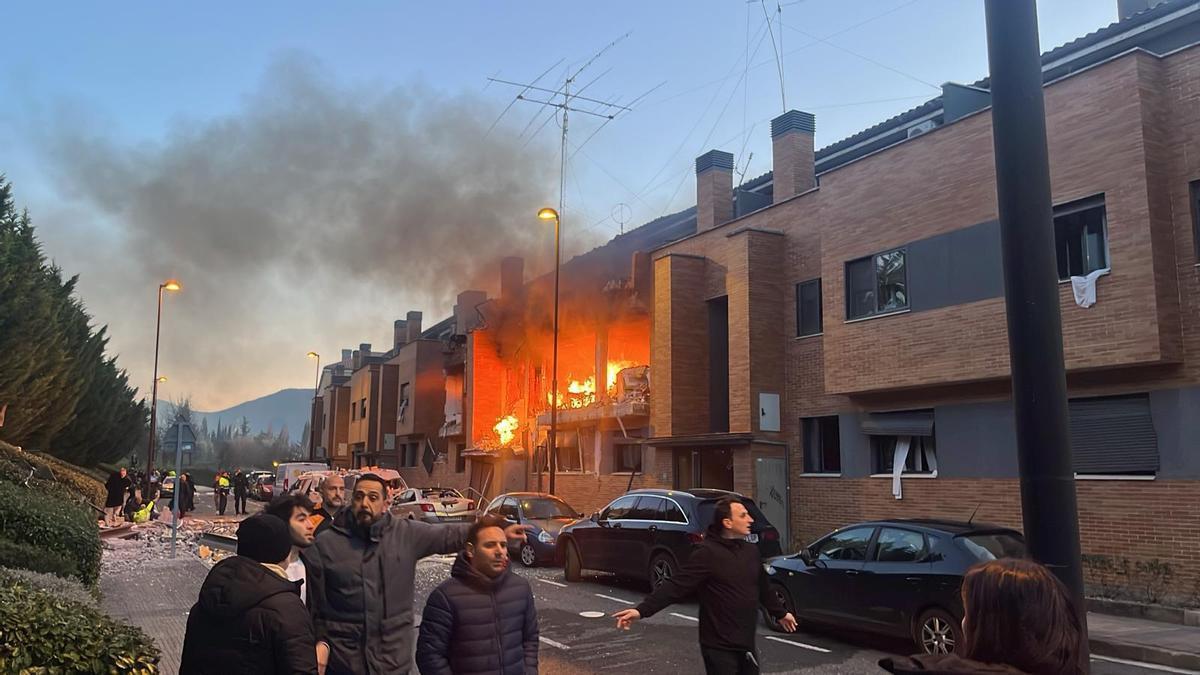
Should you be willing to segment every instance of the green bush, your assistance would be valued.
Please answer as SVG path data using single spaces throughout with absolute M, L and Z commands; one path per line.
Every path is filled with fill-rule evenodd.
M 31 453 L 4 442 L 0 442 L 0 475 L 8 477 L 15 482 L 25 481 L 31 466 L 37 469 L 29 484 L 49 491 L 62 490 L 67 492 L 73 500 L 82 499 L 99 508 L 103 508 L 106 497 L 106 491 L 102 482 L 87 474 L 85 470 L 43 453 Z
M 0 566 L 51 574 L 61 577 L 78 576 L 78 568 L 74 561 L 68 559 L 61 555 L 27 543 L 14 542 L 4 538 L 0 538 Z
M 35 590 L 41 591 L 52 594 L 56 597 L 98 609 L 99 605 L 98 591 L 90 590 L 78 581 L 51 574 L 47 574 L 23 569 L 16 569 L 0 566 L 0 587 L 7 583 L 21 583 Z
M 119 623 L 87 604 L 74 601 L 35 587 L 25 580 L 11 577 L 0 577 L 0 673 L 114 673 L 153 674 L 158 672 L 159 651 L 140 629 Z
M 101 552 L 97 522 L 77 505 L 52 498 L 37 490 L 6 482 L 0 482 L 0 537 L 18 543 L 35 545 L 74 563 L 75 571 L 71 574 L 88 585 L 94 585 L 99 575 Z

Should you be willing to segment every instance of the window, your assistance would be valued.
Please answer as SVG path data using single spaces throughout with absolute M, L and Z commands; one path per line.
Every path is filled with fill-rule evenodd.
M 906 253 L 905 249 L 897 249 L 846 263 L 846 299 L 848 320 L 903 310 L 909 308 L 909 299 L 907 294 Z
M 1148 394 L 1069 400 L 1069 423 L 1073 465 L 1076 473 L 1082 475 L 1154 476 L 1159 470 L 1159 454 Z
M 969 552 L 980 561 L 988 561 L 1003 558 L 1023 558 L 1027 557 L 1026 549 L 1023 541 L 1015 536 L 1004 533 L 996 533 L 994 534 L 977 534 L 958 538 Z
M 1200 179 L 1190 183 L 1190 200 L 1193 223 L 1193 234 L 1195 254 L 1197 259 L 1200 260 Z
M 365 419 L 367 416 L 367 399 L 362 397 L 359 408 L 360 412 L 360 418 Z
M 643 496 L 638 498 L 636 505 L 632 512 L 629 514 L 628 519 L 638 520 L 659 521 L 663 520 L 664 510 L 663 499 L 658 497 Z
M 678 504 L 671 500 L 664 500 L 665 508 L 663 518 L 666 522 L 687 523 L 686 517 Z
M 642 469 L 642 446 L 631 444 L 616 444 L 614 447 L 614 472 L 640 473 Z
M 637 496 L 625 496 L 616 500 L 603 511 L 600 516 L 600 520 L 618 520 L 628 518 L 630 513 L 634 508 Z
M 351 420 L 357 419 L 357 403 L 352 401 L 351 416 Z
M 821 281 L 820 278 L 796 284 L 797 336 L 810 336 L 820 334 L 822 330 L 822 312 Z
M 494 501 L 488 513 L 494 514 L 515 522 L 519 522 L 519 515 L 516 501 L 510 497 L 506 497 L 501 500 Z
M 934 436 L 879 436 L 870 436 L 874 460 L 874 474 L 890 474 L 894 472 L 896 452 L 899 451 L 906 456 L 903 461 L 903 474 L 932 474 L 937 470 L 936 449 Z
M 582 472 L 584 465 L 579 434 L 575 432 L 561 432 L 558 436 L 558 441 L 555 448 L 556 462 L 556 472 Z
M 409 406 L 410 387 L 410 383 L 401 383 L 399 390 L 398 419 L 400 420 L 404 420 L 406 411 Z
M 418 464 L 418 451 L 421 444 L 415 443 L 406 443 L 402 445 L 402 450 L 401 467 L 416 467 Z
M 826 560 L 865 561 L 868 547 L 874 528 L 868 527 L 864 528 L 857 528 L 832 534 L 817 545 L 815 552 L 817 558 Z
M 1108 256 L 1106 236 L 1106 215 L 1103 196 L 1099 196 L 1055 207 L 1054 222 L 1058 277 L 1064 282 L 1073 276 L 1085 276 L 1092 272 L 1108 268 Z
M 463 453 L 464 453 L 464 444 L 454 443 L 455 459 L 455 473 L 464 473 L 466 466 L 466 458 Z
M 886 527 L 881 529 L 876 543 L 875 560 L 879 562 L 920 562 L 925 556 L 926 546 L 924 536 L 917 532 Z
M 802 418 L 804 465 L 804 473 L 841 473 L 841 467 L 839 418 L 834 416 Z

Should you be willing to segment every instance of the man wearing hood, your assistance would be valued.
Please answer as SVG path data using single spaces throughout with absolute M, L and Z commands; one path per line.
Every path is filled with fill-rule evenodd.
M 417 664 L 422 675 L 480 675 L 494 673 L 502 675 L 521 675 L 538 672 L 538 634 L 537 617 L 531 588 L 526 580 L 510 571 L 504 520 L 496 516 L 486 516 L 470 527 L 464 552 L 460 553 L 451 570 L 451 579 L 444 582 L 429 596 L 422 617 L 416 655 Z
M 330 528 L 316 537 L 313 544 L 300 554 L 306 568 L 307 596 L 316 635 L 318 668 L 326 675 L 406 675 L 413 671 L 413 588 L 417 561 L 430 555 L 458 553 L 464 546 L 471 524 L 436 525 L 407 519 L 394 519 L 389 511 L 388 481 L 376 474 L 365 473 L 355 482 L 351 504 L 336 515 Z M 510 525 L 505 530 L 506 537 L 523 541 L 525 526 Z
M 299 597 L 299 582 L 289 581 L 281 564 L 288 558 L 292 544 L 287 524 L 278 518 L 264 514 L 248 518 L 239 525 L 237 555 L 223 560 L 213 567 L 202 585 L 198 601 L 191 609 L 187 623 L 179 675 L 233 675 L 242 674 L 317 675 L 315 642 L 309 617 Z

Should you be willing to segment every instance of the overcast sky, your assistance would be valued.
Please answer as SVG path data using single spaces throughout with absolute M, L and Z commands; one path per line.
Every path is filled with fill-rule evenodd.
M 571 117 L 563 246 L 576 253 L 640 223 L 694 204 L 693 158 L 712 147 L 735 153 L 738 174 L 754 177 L 770 169 L 768 122 L 786 106 L 815 113 L 817 146 L 824 146 L 936 96 L 943 81 L 971 82 L 987 74 L 982 0 L 787 0 L 781 4 L 727 0 L 681 0 L 670 2 L 482 2 L 32 3 L 6 7 L 6 37 L 0 41 L 0 172 L 14 183 L 19 205 L 30 209 L 48 254 L 69 274 L 80 274 L 79 291 L 97 322 L 110 325 L 111 347 L 142 390 L 151 379 L 156 284 L 168 276 L 180 276 L 185 291 L 166 299 L 160 371 L 170 376 L 163 397 L 190 395 L 198 409 L 214 410 L 284 388 L 312 386 L 311 349 L 328 356 L 361 342 L 390 347 L 391 321 L 413 308 L 426 311 L 426 326 L 447 315 L 458 290 L 494 286 L 500 255 L 524 254 L 533 273 L 543 268 L 553 245 L 549 230 L 533 218 L 539 206 L 558 202 L 558 125 L 531 102 L 512 103 L 516 89 L 487 82 L 489 76 L 551 87 L 616 41 L 578 75 L 583 95 L 634 107 L 610 123 L 581 113 Z M 1116 0 L 1039 0 L 1043 51 L 1115 21 Z

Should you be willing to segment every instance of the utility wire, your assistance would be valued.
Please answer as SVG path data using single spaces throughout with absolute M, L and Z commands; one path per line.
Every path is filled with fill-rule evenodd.
M 851 55 L 880 67 L 937 90 L 941 92 L 941 87 L 920 78 L 916 76 L 856 52 L 797 28 L 781 23 L 780 25 L 795 31 L 805 36 Z

